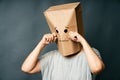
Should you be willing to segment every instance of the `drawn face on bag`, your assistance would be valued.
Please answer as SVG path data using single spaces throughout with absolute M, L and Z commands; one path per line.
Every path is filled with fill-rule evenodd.
M 44 13 L 46 19 L 48 23 L 50 29 L 52 33 L 54 32 L 56 33 L 58 38 L 57 43 L 58 49 L 63 56 L 68 56 L 74 54 L 80 50 L 80 44 L 76 42 L 71 41 L 68 37 L 69 31 L 77 32 L 81 34 L 83 33 L 83 29 L 82 20 L 81 14 L 80 3 L 72 3 L 68 4 L 65 4 L 51 7 L 47 10 Z
M 56 33 L 58 38 L 58 42 L 63 43 L 67 42 L 71 39 L 68 38 L 69 34 L 69 31 L 74 31 L 70 29 L 73 27 L 67 26 L 63 26 L 61 27 L 55 27 L 54 30 L 55 34 Z

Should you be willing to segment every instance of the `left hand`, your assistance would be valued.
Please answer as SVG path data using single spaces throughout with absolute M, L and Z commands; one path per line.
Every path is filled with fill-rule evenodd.
M 69 38 L 74 41 L 77 42 L 81 42 L 82 38 L 83 38 L 79 33 L 70 31 L 69 34 Z

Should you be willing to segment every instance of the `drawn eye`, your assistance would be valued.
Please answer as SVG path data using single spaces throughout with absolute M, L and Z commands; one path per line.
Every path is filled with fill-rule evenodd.
M 60 31 L 56 30 L 57 33 L 60 33 L 58 32 Z
M 65 29 L 64 32 L 67 33 L 68 31 L 69 30 Z

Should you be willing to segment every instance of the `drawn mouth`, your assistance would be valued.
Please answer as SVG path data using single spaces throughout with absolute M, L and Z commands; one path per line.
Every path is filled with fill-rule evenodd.
M 68 40 L 57 40 L 60 42 L 66 42 L 70 40 Z

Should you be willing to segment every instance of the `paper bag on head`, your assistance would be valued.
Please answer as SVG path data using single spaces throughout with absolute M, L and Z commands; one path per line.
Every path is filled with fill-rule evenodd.
M 80 44 L 69 39 L 68 36 L 69 31 L 77 32 L 82 35 L 83 35 L 83 30 L 82 15 L 82 11 L 81 7 L 80 2 L 75 2 L 77 3 L 71 3 L 65 4 L 54 6 L 51 7 L 47 9 L 44 13 L 46 19 L 50 29 L 52 33 L 54 32 L 56 33 L 58 38 L 57 43 L 58 49 L 63 56 L 67 56 L 72 55 L 80 51 L 81 46 Z

